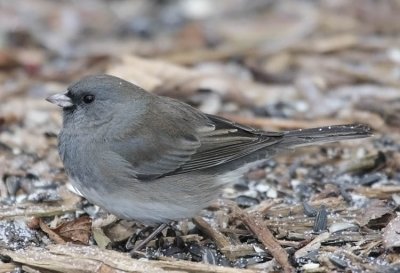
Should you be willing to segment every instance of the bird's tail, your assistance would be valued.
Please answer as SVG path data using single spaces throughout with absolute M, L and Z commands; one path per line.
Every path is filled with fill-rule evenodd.
M 283 147 L 295 147 L 311 145 L 350 139 L 364 138 L 372 135 L 372 130 L 369 126 L 362 124 L 352 124 L 348 125 L 337 125 L 306 129 L 302 129 L 284 132 L 283 139 L 280 143 Z

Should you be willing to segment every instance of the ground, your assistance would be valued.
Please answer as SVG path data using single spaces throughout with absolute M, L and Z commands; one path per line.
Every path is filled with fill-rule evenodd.
M 0 272 L 282 272 L 398 272 L 400 268 L 400 219 L 398 215 L 400 200 L 400 50 L 398 15 L 400 10 L 400 1 L 345 0 L 295 1 L 214 1 L 208 0 L 178 1 L 93 1 L 16 0 L 0 2 Z M 57 152 L 57 136 L 62 124 L 60 109 L 44 100 L 48 95 L 65 91 L 68 85 L 85 75 L 105 73 L 121 77 L 157 94 L 180 99 L 207 113 L 220 115 L 248 126 L 277 131 L 347 123 L 367 123 L 374 131 L 373 137 L 287 151 L 265 162 L 225 190 L 218 201 L 193 218 L 172 224 L 143 250 L 131 257 L 128 251 L 152 230 L 136 222 L 117 219 L 72 192 Z

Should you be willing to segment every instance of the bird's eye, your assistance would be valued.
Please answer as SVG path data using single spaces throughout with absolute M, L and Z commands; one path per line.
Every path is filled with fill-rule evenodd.
M 87 104 L 89 104 L 93 102 L 95 98 L 95 96 L 93 95 L 85 95 L 83 98 L 83 102 Z

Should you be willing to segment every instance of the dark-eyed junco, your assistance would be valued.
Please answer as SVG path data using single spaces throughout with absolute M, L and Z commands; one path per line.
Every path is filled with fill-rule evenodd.
M 67 173 L 77 191 L 90 201 L 121 218 L 138 220 L 146 224 L 156 224 L 191 217 L 218 197 L 221 188 L 260 162 L 283 150 L 294 147 L 340 140 L 367 137 L 372 133 L 366 125 L 341 125 L 283 132 L 266 132 L 241 125 L 217 116 L 205 114 L 183 102 L 149 93 L 137 86 L 117 77 L 107 75 L 88 76 L 69 87 L 67 93 L 50 96 L 47 100 L 63 108 L 63 127 L 59 136 L 59 152 Z

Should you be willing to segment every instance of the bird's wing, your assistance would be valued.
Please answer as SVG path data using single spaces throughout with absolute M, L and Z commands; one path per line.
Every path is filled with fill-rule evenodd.
M 214 123 L 214 130 L 200 133 L 199 137 L 201 145 L 188 161 L 173 173 L 182 173 L 205 169 L 229 162 L 240 158 L 250 154 L 258 150 L 277 143 L 281 141 L 283 134 L 278 132 L 266 132 L 257 130 L 231 121 L 217 116 L 207 115 L 207 117 Z
M 125 119 L 132 117 L 126 124 L 121 124 L 119 128 L 115 130 L 114 137 L 110 149 L 124 159 L 125 161 L 130 163 L 132 171 L 138 179 L 145 180 L 149 180 L 164 176 L 175 171 L 188 162 L 201 146 L 201 142 L 199 136 L 202 132 L 212 131 L 215 127 L 213 123 L 202 113 L 195 109 L 179 101 L 164 97 L 153 97 L 150 104 L 147 105 L 145 115 L 139 118 L 134 115 L 130 116 L 125 113 Z
M 244 126 L 216 116 L 206 115 L 191 107 L 178 101 L 164 98 L 162 106 L 154 105 L 151 115 L 153 118 L 151 123 L 135 127 L 135 129 L 127 132 L 113 143 L 112 150 L 118 154 L 125 160 L 130 163 L 137 178 L 144 180 L 149 180 L 164 176 L 206 169 L 240 158 L 260 149 L 278 142 L 282 139 L 282 133 L 268 133 Z
M 137 137 L 126 138 L 114 143 L 113 144 L 112 151 L 116 153 L 126 161 L 130 163 L 132 170 L 135 174 L 136 178 L 143 180 L 151 180 L 165 175 L 174 171 L 184 164 L 189 161 L 192 156 L 198 149 L 201 145 L 199 140 L 195 135 L 185 134 L 187 135 L 171 134 L 167 137 L 161 132 L 147 132 L 145 138 Z

